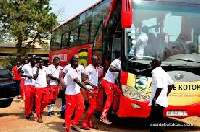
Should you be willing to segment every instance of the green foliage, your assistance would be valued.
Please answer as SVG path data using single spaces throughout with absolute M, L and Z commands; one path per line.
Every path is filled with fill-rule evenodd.
M 11 70 L 13 66 L 15 66 L 17 62 L 17 61 L 16 57 L 14 57 L 8 56 L 10 57 L 6 57 L 5 61 L 3 62 L 2 67 L 6 69 L 10 69 Z
M 45 44 L 44 39 L 49 38 L 49 36 L 52 30 L 57 24 L 56 16 L 54 13 L 50 12 L 51 10 L 49 3 L 50 0 L 1 0 L 0 3 L 0 21 L 2 28 L 0 28 L 0 34 L 9 33 L 13 36 L 17 38 L 17 42 L 16 46 L 18 50 L 17 51 L 17 52 L 20 57 L 19 59 L 18 57 L 18 60 L 27 52 L 22 50 L 31 47 L 34 47 L 36 40 L 39 40 L 40 44 L 44 45 Z M 28 40 L 28 38 L 33 38 L 26 46 L 22 49 L 22 42 Z

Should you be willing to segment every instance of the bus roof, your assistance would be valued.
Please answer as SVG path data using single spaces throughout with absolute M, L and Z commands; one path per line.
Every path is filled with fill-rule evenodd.
M 59 25 L 55 28 L 54 27 L 53 31 L 57 29 L 63 25 L 67 23 L 75 18 L 80 15 L 94 7 L 104 1 L 106 0 L 99 0 L 99 1 L 95 3 L 91 6 L 87 8 L 73 17 L 67 20 L 63 23 Z

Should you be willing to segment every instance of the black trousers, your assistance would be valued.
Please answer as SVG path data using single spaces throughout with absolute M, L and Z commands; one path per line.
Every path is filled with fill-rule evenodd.
M 165 130 L 164 123 L 164 119 L 163 115 L 164 107 L 161 106 L 157 104 L 157 106 L 155 106 L 151 107 L 150 120 L 150 132 L 164 132 Z
M 17 90 L 16 89 L 17 95 L 21 95 L 21 80 L 14 80 L 16 84 L 16 88 Z

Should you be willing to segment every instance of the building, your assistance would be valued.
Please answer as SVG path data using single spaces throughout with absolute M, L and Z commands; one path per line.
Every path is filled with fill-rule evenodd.
M 2 68 L 2 65 L 5 61 L 6 57 L 10 56 L 14 56 L 15 57 L 14 55 L 16 54 L 17 50 L 15 46 L 16 44 L 16 42 L 10 41 L 6 42 L 4 42 L 0 43 L 0 68 Z M 44 47 L 40 46 L 38 42 L 35 43 L 35 48 L 31 51 L 27 53 L 28 56 L 35 55 L 42 57 L 45 62 L 48 62 L 49 58 L 49 47 L 48 49 L 42 48 Z M 46 40 L 44 41 L 48 43 L 49 46 L 50 44 L 50 40 Z M 26 42 L 21 46 L 24 47 L 27 42 Z

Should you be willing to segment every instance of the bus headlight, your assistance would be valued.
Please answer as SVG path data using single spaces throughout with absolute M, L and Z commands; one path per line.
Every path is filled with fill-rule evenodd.
M 138 100 L 148 100 L 150 96 L 145 93 L 144 91 L 138 90 L 135 88 L 129 87 L 125 85 L 122 85 L 123 96 L 124 95 L 126 97 Z

